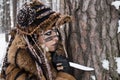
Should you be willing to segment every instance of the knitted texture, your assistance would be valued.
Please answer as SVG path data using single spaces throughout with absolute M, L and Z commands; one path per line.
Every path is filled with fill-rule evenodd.
M 25 3 L 22 8 L 18 11 L 17 18 L 17 22 L 18 26 L 17 27 L 20 32 L 24 34 L 30 35 L 34 33 L 35 31 L 39 30 L 43 30 L 45 31 L 53 27 L 57 27 L 55 26 L 59 27 L 60 25 L 64 25 L 63 24 L 71 21 L 71 17 L 67 15 L 63 15 L 59 13 L 54 11 L 49 7 L 38 1 L 34 1 L 30 3 Z

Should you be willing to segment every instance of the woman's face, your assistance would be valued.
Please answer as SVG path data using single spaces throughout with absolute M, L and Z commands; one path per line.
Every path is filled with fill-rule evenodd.
M 38 39 L 40 44 L 45 46 L 42 48 L 47 48 L 49 52 L 50 50 L 52 52 L 56 50 L 58 43 L 59 39 L 58 35 L 59 37 L 58 30 L 56 29 L 50 29 L 52 30 L 48 30 L 43 33 L 45 34 L 41 34 Z

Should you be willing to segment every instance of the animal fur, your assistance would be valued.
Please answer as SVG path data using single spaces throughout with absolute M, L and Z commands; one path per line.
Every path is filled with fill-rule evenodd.
M 10 64 L 5 71 L 6 75 L 7 75 L 5 80 L 14 80 L 17 73 L 19 73 L 22 69 L 23 71 L 23 72 L 18 78 L 17 76 L 17 80 L 24 80 L 26 77 L 27 74 L 27 77 L 36 76 L 35 78 L 39 77 L 38 76 L 38 75 L 35 63 L 26 50 L 26 43 L 22 37 L 21 35 L 16 35 L 15 38 L 12 43 L 8 51 L 8 57 L 7 55 L 8 61 Z M 57 72 L 52 65 L 51 61 L 51 57 L 49 53 L 48 55 L 46 55 L 49 61 L 49 63 L 51 67 L 51 71 L 54 79 L 57 80 L 75 80 L 74 77 L 69 74 L 62 72 L 57 73 Z M 43 74 L 42 75 L 42 80 L 46 80 Z M 19 48 L 21 48 L 17 54 L 17 55 L 16 57 L 16 53 Z M 38 79 L 33 79 L 36 80 Z

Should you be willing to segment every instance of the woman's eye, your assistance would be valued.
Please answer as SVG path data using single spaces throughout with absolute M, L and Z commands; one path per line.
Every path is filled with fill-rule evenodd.
M 50 32 L 45 33 L 45 35 L 50 36 L 52 33 L 52 31 L 48 31 Z

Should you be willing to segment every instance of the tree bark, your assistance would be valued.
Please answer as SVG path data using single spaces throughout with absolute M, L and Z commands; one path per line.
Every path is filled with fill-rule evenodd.
M 11 22 L 10 15 L 10 1 L 8 0 L 4 0 L 3 3 L 3 26 L 1 26 L 5 28 L 3 28 L 3 32 L 7 32 L 5 31 L 10 29 Z
M 1 13 L 0 18 L 0 25 L 1 23 L 0 28 L 0 32 L 1 34 L 4 28 L 2 27 L 4 26 L 3 23 L 4 22 L 3 17 L 4 17 L 3 14 L 4 9 L 2 8 L 4 8 L 3 3 L 3 1 L 1 1 L 0 8 L 0 15 Z
M 118 12 L 115 8 L 115 7 L 111 5 L 112 1 L 115 1 L 113 0 L 64 0 L 66 5 L 66 12 L 67 12 L 74 17 L 74 21 L 73 23 L 69 25 L 69 29 L 67 37 L 67 50 L 71 59 L 75 62 L 80 64 L 93 67 L 96 70 L 92 72 L 87 72 L 78 70 L 74 70 L 74 74 L 78 80 L 91 80 L 91 76 L 94 75 L 96 79 L 97 80 L 118 80 L 119 78 L 118 74 L 116 70 L 117 66 L 115 61 L 115 57 L 117 57 L 119 52 L 118 41 L 117 37 L 118 19 Z M 109 70 L 105 70 L 102 65 L 102 61 L 105 59 L 109 61 Z
M 13 19 L 13 27 L 16 27 L 16 20 L 17 8 L 17 0 L 12 0 L 13 12 L 13 17 L 12 15 Z

